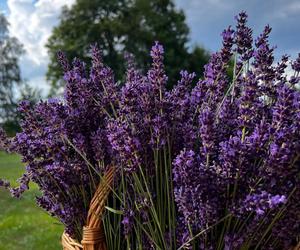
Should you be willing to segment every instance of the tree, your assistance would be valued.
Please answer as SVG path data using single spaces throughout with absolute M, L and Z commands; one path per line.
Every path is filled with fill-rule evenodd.
M 19 56 L 23 53 L 22 45 L 18 41 L 16 38 L 9 36 L 8 28 L 9 24 L 6 18 L 3 14 L 0 14 L 0 123 L 4 124 L 4 127 L 18 127 L 16 111 L 17 102 L 16 97 L 16 87 L 22 82 L 18 60 Z
M 141 69 L 146 69 L 149 62 L 149 51 L 154 41 L 158 40 L 164 45 L 166 53 L 165 57 L 166 69 L 170 79 L 169 83 L 173 84 L 178 77 L 180 69 L 186 69 L 197 72 L 200 76 L 203 71 L 203 65 L 209 60 L 209 54 L 201 48 L 197 47 L 191 52 L 188 51 L 188 41 L 189 29 L 185 22 L 185 16 L 183 12 L 176 9 L 172 0 L 77 0 L 75 4 L 69 8 L 65 7 L 62 13 L 60 24 L 54 28 L 53 32 L 47 44 L 50 57 L 50 62 L 47 74 L 47 79 L 52 83 L 52 91 L 64 84 L 60 81 L 62 73 L 56 59 L 56 54 L 59 49 L 65 51 L 69 59 L 76 57 L 86 60 L 89 53 L 89 45 L 97 42 L 104 54 L 104 60 L 116 73 L 118 79 L 122 78 L 124 71 L 124 61 L 123 57 L 124 51 L 134 54 L 138 64 Z
M 40 89 L 36 88 L 35 88 L 31 86 L 27 83 L 25 82 L 20 90 L 20 100 L 25 100 L 30 101 L 33 105 L 39 102 L 42 98 L 42 93 Z

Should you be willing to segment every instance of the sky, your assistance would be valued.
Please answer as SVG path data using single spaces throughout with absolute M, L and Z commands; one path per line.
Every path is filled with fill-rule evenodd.
M 190 39 L 190 46 L 200 45 L 213 52 L 220 48 L 221 42 L 220 32 L 229 25 L 234 25 L 234 16 L 238 14 L 241 10 L 247 11 L 249 18 L 249 24 L 254 30 L 254 36 L 258 35 L 266 24 L 270 24 L 273 29 L 271 36 L 271 44 L 278 46 L 275 55 L 278 60 L 282 54 L 286 53 L 295 58 L 300 49 L 300 0 L 175 0 L 176 6 L 184 11 L 186 15 L 186 21 L 191 30 Z M 20 59 L 20 63 L 22 75 L 31 85 L 42 89 L 45 95 L 50 87 L 46 82 L 45 77 L 48 61 L 49 61 L 45 44 L 51 33 L 53 27 L 59 23 L 59 16 L 63 5 L 71 5 L 76 0 L 0 0 L 0 11 L 4 12 L 10 23 L 10 31 L 11 35 L 17 37 L 24 46 L 26 53 Z

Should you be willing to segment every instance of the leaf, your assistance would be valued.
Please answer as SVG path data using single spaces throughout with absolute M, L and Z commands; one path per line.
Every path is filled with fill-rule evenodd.
M 123 215 L 123 211 L 119 210 L 116 210 L 110 207 L 105 206 L 106 209 L 111 212 L 116 214 Z

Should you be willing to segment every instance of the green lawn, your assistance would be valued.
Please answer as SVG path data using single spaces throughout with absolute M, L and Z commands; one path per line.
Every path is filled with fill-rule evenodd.
M 60 237 L 64 227 L 60 225 L 52 218 L 35 205 L 35 200 L 34 198 L 38 193 L 36 186 L 32 185 L 29 191 L 20 199 L 11 198 L 10 194 L 7 191 L 0 188 L 0 250 L 51 250 L 61 249 L 60 242 Z M 14 155 L 7 155 L 0 151 L 0 178 L 6 179 L 16 184 L 15 180 L 21 176 L 24 170 L 18 156 Z

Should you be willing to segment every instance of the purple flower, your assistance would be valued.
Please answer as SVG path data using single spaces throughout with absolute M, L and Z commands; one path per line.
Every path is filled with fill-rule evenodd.
M 236 18 L 237 22 L 235 36 L 236 52 L 241 55 L 241 60 L 245 61 L 249 60 L 252 56 L 253 51 L 252 46 L 253 39 L 252 38 L 252 29 L 246 26 L 248 16 L 245 12 L 241 12 Z
M 200 150 L 203 153 L 204 157 L 208 157 L 213 155 L 214 154 L 215 146 L 215 140 L 216 134 L 214 120 L 214 115 L 212 111 L 208 108 L 202 110 L 199 116 L 199 130 L 201 141 L 202 146 Z
M 64 52 L 60 51 L 58 51 L 57 54 L 57 59 L 61 66 L 64 72 L 68 72 L 70 70 L 70 66 L 68 61 Z
M 297 58 L 292 64 L 292 69 L 296 71 L 294 72 L 300 72 L 300 53 L 299 53 Z
M 114 152 L 116 153 L 121 164 L 127 172 L 132 172 L 136 170 L 141 163 L 140 153 L 141 149 L 141 145 L 139 139 L 135 136 L 134 132 L 130 126 L 124 121 L 117 120 L 108 123 L 107 132 L 107 137 L 110 144 Z
M 249 72 L 246 77 L 242 80 L 243 88 L 241 92 L 241 95 L 238 101 L 239 114 L 238 121 L 241 127 L 244 128 L 251 127 L 258 122 L 261 117 L 259 117 L 259 112 L 258 112 L 261 108 L 262 105 L 260 99 L 259 101 L 258 82 L 253 72 Z
M 164 50 L 162 46 L 157 42 L 154 43 L 156 44 L 152 47 L 150 55 L 151 55 L 153 61 L 152 64 L 152 68 L 147 72 L 148 79 L 151 84 L 155 90 L 157 95 L 160 95 L 164 89 L 167 81 L 167 77 L 164 70 L 163 59 Z
M 3 187 L 7 189 L 10 187 L 10 183 L 8 181 L 1 179 L 0 180 L 0 187 Z
M 222 35 L 223 39 L 223 47 L 221 51 L 222 57 L 224 61 L 229 61 L 232 55 L 232 47 L 234 43 L 234 30 L 229 26 L 228 28 L 223 31 L 221 35 Z
M 272 195 L 264 191 L 260 192 L 262 193 L 247 195 L 246 199 L 242 202 L 240 210 L 240 212 L 244 210 L 245 211 L 250 212 L 254 211 L 258 216 L 263 216 L 267 211 L 271 209 L 275 209 L 279 206 L 286 203 L 286 196 L 282 195 Z
M 124 236 L 128 238 L 131 233 L 133 229 L 134 224 L 133 220 L 134 222 L 134 214 L 133 210 L 129 209 L 130 210 L 125 210 L 123 215 L 123 219 L 121 223 L 122 223 L 124 232 Z
M 11 141 L 6 134 L 4 130 L 0 127 L 0 150 L 3 150 L 8 151 L 11 143 L 10 141 Z

